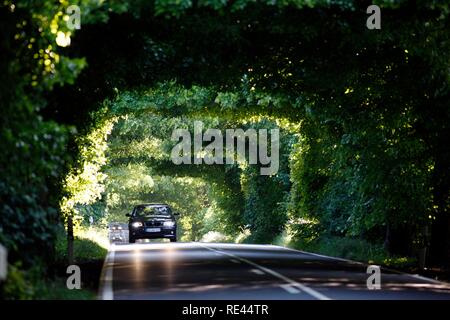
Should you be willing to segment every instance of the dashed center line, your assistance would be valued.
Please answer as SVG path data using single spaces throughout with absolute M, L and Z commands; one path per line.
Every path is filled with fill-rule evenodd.
M 300 290 L 296 288 L 290 284 L 283 284 L 279 286 L 288 292 L 292 294 L 296 294 L 300 293 Z
M 264 272 L 258 269 L 251 269 L 250 271 L 253 273 L 260 275 L 263 275 L 264 273 Z
M 290 293 L 295 294 L 300 293 L 300 290 L 319 300 L 330 300 L 330 298 L 323 294 L 307 286 L 297 282 L 273 270 L 260 265 L 254 262 L 236 255 L 224 251 L 211 248 L 203 244 L 198 244 L 201 246 L 211 251 L 220 253 L 250 265 L 259 270 L 263 272 L 271 275 L 287 283 L 281 286 L 282 288 Z

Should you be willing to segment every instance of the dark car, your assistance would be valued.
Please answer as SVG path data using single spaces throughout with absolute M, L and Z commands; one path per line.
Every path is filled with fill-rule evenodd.
M 122 242 L 126 241 L 126 233 L 127 225 L 125 224 L 113 222 L 109 224 L 108 228 L 109 232 L 109 239 L 111 243 L 116 242 Z
M 126 214 L 129 218 L 129 222 L 128 226 L 129 230 L 129 242 L 134 244 L 137 239 L 147 239 L 168 238 L 172 242 L 177 242 L 177 223 L 175 217 L 179 213 L 174 213 L 170 207 L 166 204 L 142 204 L 134 207 L 134 208 L 131 214 Z

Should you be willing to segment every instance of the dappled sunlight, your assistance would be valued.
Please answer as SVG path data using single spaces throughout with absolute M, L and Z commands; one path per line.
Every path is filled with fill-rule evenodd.
M 143 243 L 131 245 L 118 245 L 116 255 L 117 277 L 130 276 L 127 270 L 131 271 L 131 283 L 118 280 L 121 286 L 116 290 L 119 296 L 127 296 L 127 292 L 122 286 L 134 288 L 133 294 L 156 299 L 211 298 L 221 297 L 225 299 L 233 298 L 246 299 L 261 297 L 271 300 L 276 299 L 315 299 L 316 294 L 333 299 L 416 299 L 420 297 L 426 299 L 435 297 L 450 298 L 450 285 L 442 283 L 432 283 L 428 280 L 418 279 L 406 274 L 386 273 L 382 275 L 381 290 L 369 290 L 366 283 L 367 277 L 365 269 L 348 262 L 336 261 L 330 258 L 324 259 L 304 253 L 277 250 L 277 247 L 266 245 L 244 245 L 188 243 Z
M 132 251 L 133 257 L 133 268 L 132 273 L 133 271 L 133 277 L 136 279 L 142 279 L 142 277 L 145 277 L 144 270 L 144 262 L 142 259 L 142 252 L 140 248 L 136 248 Z
M 124 244 L 116 245 L 115 250 L 116 251 L 126 251 L 133 250 L 131 251 L 146 250 L 162 250 L 169 253 L 174 253 L 177 248 L 190 248 L 192 245 L 192 243 L 169 243 L 171 242 L 164 243 L 158 242 L 148 243 L 144 243 L 140 242 L 142 243 L 130 244 Z
M 0 64 L 2 120 L 0 131 L 0 242 L 6 251 L 1 260 L 0 298 L 5 288 L 24 299 L 41 298 L 28 283 L 37 279 L 61 275 L 62 266 L 83 263 L 94 279 L 107 250 L 106 276 L 110 298 L 117 287 L 133 299 L 133 285 L 140 292 L 177 294 L 186 289 L 187 294 L 238 292 L 246 299 L 248 291 L 262 291 L 261 298 L 270 298 L 273 291 L 284 297 L 323 298 L 321 290 L 348 298 L 366 294 L 367 262 L 383 270 L 383 287 L 378 297 L 448 295 L 448 285 L 386 269 L 421 273 L 436 279 L 449 279 L 450 229 L 449 205 L 450 179 L 448 146 L 450 78 L 449 3 L 440 1 L 376 1 L 386 14 L 375 31 L 365 19 L 367 2 L 330 0 L 266 1 L 181 0 L 167 1 L 40 1 L 6 0 L 0 7 Z M 138 208 L 149 207 L 141 216 Z
M 75 236 L 79 237 L 79 238 L 91 240 L 100 246 L 106 249 L 110 249 L 110 242 L 108 238 L 107 230 L 106 229 L 94 228 L 82 228 L 76 232 Z

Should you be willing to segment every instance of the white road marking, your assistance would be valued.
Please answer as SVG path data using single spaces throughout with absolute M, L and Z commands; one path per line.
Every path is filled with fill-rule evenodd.
M 315 290 L 293 280 L 275 271 L 265 267 L 257 264 L 249 260 L 227 252 L 211 248 L 203 244 L 198 244 L 201 246 L 211 251 L 220 253 L 241 261 L 250 265 L 281 280 L 285 282 L 291 286 L 299 289 L 317 299 L 322 300 L 330 300 L 330 298 L 319 292 Z M 286 288 L 283 289 L 287 290 Z
M 365 267 L 370 266 L 366 263 L 365 263 L 337 257 L 327 256 L 315 253 L 308 252 L 291 248 L 275 245 L 272 246 L 302 254 L 303 254 L 315 256 L 322 258 L 324 258 L 330 260 L 334 260 L 346 262 L 348 263 L 360 265 Z M 382 271 L 383 270 L 388 271 L 396 274 L 414 278 L 429 282 L 431 283 L 443 285 L 447 285 L 445 282 L 422 276 L 418 274 L 411 274 L 402 272 L 397 270 L 382 266 L 380 266 Z
M 291 248 L 276 245 L 272 245 L 272 246 L 287 250 L 291 251 L 308 255 L 316 256 L 322 258 L 330 260 L 334 260 L 351 263 L 354 264 L 365 265 L 364 263 L 356 261 L 346 259 L 337 257 L 327 256 L 315 253 L 303 251 Z
M 264 272 L 258 269 L 251 269 L 250 271 L 253 273 L 260 275 L 263 275 L 264 273 Z
M 290 284 L 283 284 L 279 286 L 288 292 L 292 294 L 297 294 L 301 292 L 301 291 L 294 287 Z
M 431 283 L 443 285 L 447 285 L 446 283 L 441 281 L 426 277 L 422 276 L 418 274 L 407 274 L 410 276 L 414 278 L 416 278 L 422 280 L 427 281 Z
M 112 284 L 113 284 L 113 269 L 115 254 L 115 244 L 112 244 L 105 260 L 102 272 L 101 279 L 101 287 L 100 294 L 102 295 L 99 297 L 103 300 L 113 300 L 114 296 Z

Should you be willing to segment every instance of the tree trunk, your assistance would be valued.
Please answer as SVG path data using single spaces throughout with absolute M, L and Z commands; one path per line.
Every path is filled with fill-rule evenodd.
M 67 222 L 67 251 L 68 261 L 69 265 L 72 265 L 74 261 L 73 260 L 73 245 L 74 241 L 73 226 L 73 221 L 72 216 L 69 216 Z

